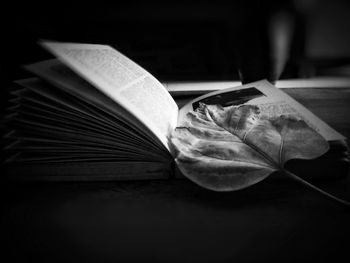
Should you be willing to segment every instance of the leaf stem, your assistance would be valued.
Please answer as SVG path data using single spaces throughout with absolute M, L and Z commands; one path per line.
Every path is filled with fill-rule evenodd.
M 288 171 L 289 170 L 282 169 L 282 172 L 291 179 L 300 183 L 310 189 L 315 191 L 332 200 L 346 207 L 350 208 L 350 202 L 343 199 L 337 197 L 327 192 L 308 182 L 296 175 Z

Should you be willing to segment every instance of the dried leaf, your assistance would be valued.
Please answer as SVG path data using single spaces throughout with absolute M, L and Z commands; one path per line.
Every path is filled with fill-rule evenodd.
M 328 142 L 320 135 L 303 121 L 289 116 L 281 116 L 269 119 L 261 116 L 257 106 L 249 105 L 232 106 L 224 108 L 218 105 L 209 105 L 201 104 L 196 111 L 188 113 L 182 127 L 177 127 L 172 136 L 172 142 L 177 151 L 176 161 L 183 174 L 196 183 L 206 188 L 218 191 L 231 191 L 247 187 L 262 180 L 275 171 L 283 171 L 284 164 L 291 159 L 312 159 L 320 156 L 326 152 L 329 148 Z

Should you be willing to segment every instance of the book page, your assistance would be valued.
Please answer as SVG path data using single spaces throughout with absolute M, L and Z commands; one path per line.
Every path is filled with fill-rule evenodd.
M 115 101 L 130 112 L 136 119 L 144 124 L 162 143 L 169 150 L 169 144 L 168 137 L 177 124 L 178 108 L 175 102 L 163 85 L 144 69 L 111 47 L 104 45 L 97 45 L 68 43 L 50 42 L 46 41 L 41 44 L 59 58 L 63 62 L 95 87 Z M 130 119 L 131 123 L 134 120 Z
M 154 136 L 152 132 L 141 122 L 136 119 L 133 114 L 128 111 L 113 100 L 108 96 L 101 92 L 82 78 L 80 77 L 57 59 L 48 60 L 39 62 L 25 66 L 26 69 L 43 79 L 57 87 L 61 90 L 73 97 L 95 107 L 99 108 L 103 113 L 99 118 L 105 118 L 108 116 L 113 117 L 113 126 L 118 123 L 122 124 L 124 130 L 127 126 L 128 133 L 135 138 L 135 132 L 145 140 L 150 141 L 159 148 L 164 148 L 162 142 Z M 46 85 L 34 85 L 35 89 L 32 91 L 45 90 L 45 93 L 54 92 L 54 88 Z M 31 88 L 31 85 L 28 86 L 28 81 L 18 83 Z
M 311 127 L 321 134 L 327 141 L 334 141 L 343 140 L 346 138 L 336 131 L 306 108 L 301 104 L 282 91 L 276 88 L 266 80 L 262 80 L 241 86 L 209 93 L 199 97 L 189 102 L 180 109 L 178 121 L 178 125 L 181 125 L 183 119 L 188 112 L 194 110 L 202 103 L 213 105 L 214 104 L 218 104 L 224 107 L 228 106 L 245 104 L 258 105 L 261 111 L 261 114 L 270 117 L 282 115 L 292 115 L 303 120 Z

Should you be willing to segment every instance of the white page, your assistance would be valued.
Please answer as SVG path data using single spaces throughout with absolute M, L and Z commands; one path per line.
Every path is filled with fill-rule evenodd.
M 128 126 L 132 127 L 135 129 L 145 137 L 145 136 L 156 145 L 162 148 L 163 144 L 159 139 L 155 137 L 151 131 L 132 114 L 109 97 L 102 93 L 100 91 L 80 77 L 62 63 L 56 59 L 44 61 L 25 66 L 25 68 L 30 71 L 51 83 L 55 86 L 59 87 L 70 94 L 91 104 L 93 104 L 104 112 L 107 110 L 108 114 L 111 114 L 123 123 L 129 122 Z
M 245 104 L 258 105 L 265 114 L 277 116 L 281 114 L 288 115 L 293 115 L 301 118 L 311 127 L 321 134 L 326 140 L 331 141 L 343 140 L 346 138 L 336 131 L 306 108 L 301 104 L 285 93 L 275 87 L 266 80 L 262 80 L 241 86 L 235 87 L 206 94 L 191 101 L 182 107 L 179 112 L 178 124 L 180 125 L 188 112 L 194 110 L 199 101 L 209 104 L 220 104 L 223 106 L 234 105 Z M 207 103 L 210 99 L 211 103 Z
M 111 47 L 104 45 L 98 45 L 54 42 L 44 41 L 41 44 L 59 58 L 68 66 L 97 88 L 133 114 L 136 118 L 147 126 L 150 130 L 164 145 L 168 150 L 170 149 L 168 137 L 177 124 L 178 108 L 175 102 L 163 85 L 149 73 L 138 65 Z

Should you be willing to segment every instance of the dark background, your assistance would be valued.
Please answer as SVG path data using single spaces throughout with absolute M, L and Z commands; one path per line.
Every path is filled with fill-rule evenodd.
M 139 1 L 135 0 L 123 1 L 98 1 L 94 2 L 80 1 L 20 1 L 16 0 L 3 5 L 1 10 L 1 33 L 3 49 L 1 51 L 1 70 L 9 79 L 18 77 L 18 67 L 24 63 L 35 61 L 48 56 L 36 44 L 37 40 L 42 38 L 63 41 L 110 44 L 140 64 L 161 80 L 229 80 L 243 78 L 248 81 L 266 77 L 272 79 L 302 77 L 323 74 L 320 69 L 326 63 L 346 64 L 350 57 L 349 17 L 350 5 L 347 0 L 287 0 L 282 1 L 272 0 L 263 1 L 255 0 L 209 1 Z M 277 70 L 273 67 L 281 56 L 285 56 L 288 61 L 287 68 Z M 290 49 L 283 52 L 277 50 L 283 40 L 288 43 Z M 242 71 L 239 76 L 238 69 Z
M 322 262 L 337 262 L 346 255 L 349 243 L 348 211 L 320 198 L 296 185 L 267 180 L 244 191 L 222 194 L 207 191 L 185 180 L 172 181 L 95 183 L 59 183 L 5 184 L 0 189 L 4 212 L 1 229 L 5 261 L 68 262 L 130 262 L 130 258 L 137 262 L 181 262 L 186 259 L 191 262 L 262 262 L 266 259 L 271 262 L 300 262 L 304 260 Z M 293 1 L 236 1 L 122 1 L 11 1 L 1 5 L 1 47 L 0 52 L 1 98 L 2 105 L 6 105 L 7 94 L 11 81 L 30 75 L 21 69 L 21 65 L 51 57 L 36 44 L 40 38 L 64 41 L 109 44 L 140 64 L 162 81 L 233 80 L 253 81 L 258 79 L 303 78 L 319 76 L 349 76 L 350 54 L 350 3 L 345 0 Z M 344 196 L 348 195 L 349 185 L 336 182 L 324 182 L 320 186 Z M 271 29 L 271 21 L 276 21 L 277 33 Z M 289 49 L 277 44 L 284 41 L 289 44 Z M 321 104 L 319 114 L 324 111 Z

